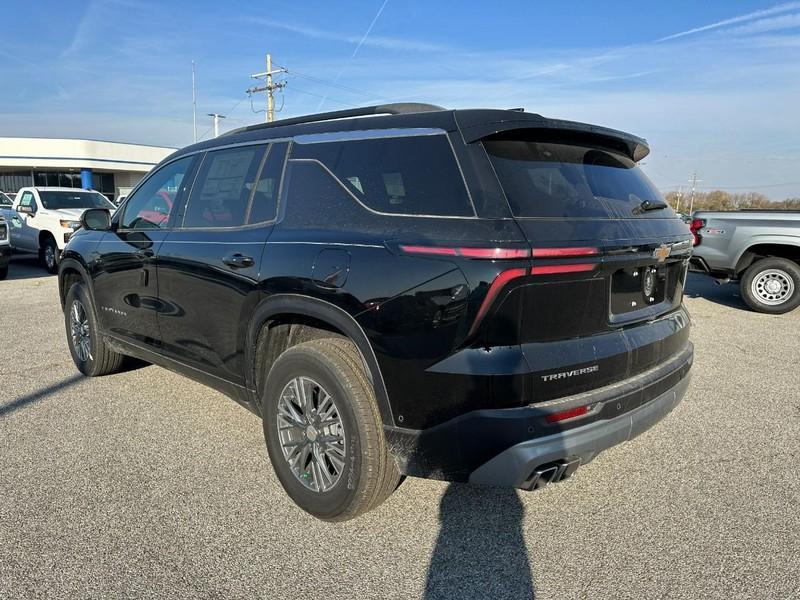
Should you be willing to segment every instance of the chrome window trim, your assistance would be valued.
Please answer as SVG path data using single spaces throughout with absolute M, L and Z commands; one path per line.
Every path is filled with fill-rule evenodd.
M 338 141 L 348 141 L 402 137 L 412 137 L 447 134 L 446 130 L 439 128 L 392 128 L 388 129 L 375 129 L 346 131 L 328 132 L 296 135 L 293 139 L 296 143 L 303 144 L 309 144 Z

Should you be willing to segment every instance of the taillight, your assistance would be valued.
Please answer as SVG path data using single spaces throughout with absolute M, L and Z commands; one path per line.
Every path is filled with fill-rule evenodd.
M 470 336 L 475 332 L 485 316 L 488 310 L 503 288 L 512 280 L 524 276 L 528 273 L 526 268 L 507 269 L 498 274 L 490 286 L 480 307 L 469 333 Z
M 694 238 L 693 245 L 696 246 L 700 244 L 702 239 L 698 232 L 701 229 L 705 227 L 706 223 L 705 219 L 692 219 L 690 226 L 690 230 Z
M 462 247 L 428 246 L 418 245 L 400 245 L 399 247 L 404 253 L 437 256 L 444 256 L 461 257 L 475 259 L 495 260 L 500 259 L 514 259 L 529 258 L 531 253 L 529 249 L 525 248 L 496 248 Z
M 539 266 L 533 266 L 531 270 L 531 275 L 561 274 L 566 273 L 585 272 L 594 270 L 598 264 L 582 263 L 578 264 L 551 265 Z
M 566 247 L 562 248 L 534 248 L 532 252 L 534 258 L 559 258 L 585 256 L 591 256 L 599 254 L 599 249 L 594 247 Z

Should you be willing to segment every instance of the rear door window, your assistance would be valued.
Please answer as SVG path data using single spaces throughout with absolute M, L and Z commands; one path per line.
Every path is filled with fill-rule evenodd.
M 473 217 L 475 213 L 447 136 L 437 135 L 381 138 L 330 142 L 298 143 L 293 145 L 292 158 L 313 159 L 325 166 L 356 199 L 371 210 L 387 214 Z
M 271 221 L 276 218 L 278 196 L 285 159 L 287 143 L 277 143 L 271 145 L 255 184 L 247 220 L 247 224 L 253 224 Z
M 265 146 L 246 146 L 208 152 L 201 166 L 191 192 L 185 212 L 183 227 L 188 228 L 232 227 L 242 226 L 245 222 L 257 175 L 265 150 Z
M 671 208 L 643 211 L 642 206 L 645 201 L 654 204 L 666 204 L 659 192 L 631 159 L 617 152 L 597 147 L 503 138 L 484 140 L 484 145 L 507 197 L 513 214 L 518 217 L 571 218 L 629 218 L 642 216 L 656 218 L 675 217 Z

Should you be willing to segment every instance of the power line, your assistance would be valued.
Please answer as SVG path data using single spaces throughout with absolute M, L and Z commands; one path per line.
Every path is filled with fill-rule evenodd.
M 355 88 L 332 82 L 315 77 L 293 70 L 287 70 L 287 74 L 303 78 L 313 82 L 335 88 L 352 93 L 359 94 L 367 97 L 385 100 L 389 100 L 390 98 Z
M 290 91 L 297 92 L 311 96 L 319 98 L 325 98 L 330 101 L 347 106 L 354 107 L 359 106 L 348 102 L 339 100 L 301 89 L 293 85 L 287 89 Z

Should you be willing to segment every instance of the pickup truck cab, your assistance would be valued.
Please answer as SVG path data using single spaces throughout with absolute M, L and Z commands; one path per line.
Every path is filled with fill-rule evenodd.
M 694 239 L 693 255 L 690 262 L 690 269 L 713 276 L 718 282 L 739 281 L 742 296 L 749 307 L 758 312 L 781 314 L 791 311 L 800 305 L 800 211 L 769 210 L 765 211 L 695 211 L 690 226 Z
M 37 253 L 46 269 L 53 274 L 57 272 L 59 259 L 67 242 L 75 230 L 80 227 L 80 217 L 87 208 L 105 208 L 113 212 L 117 208 L 101 194 L 90 190 L 59 187 L 26 187 L 18 192 L 12 206 L 13 213 L 10 218 L 11 244 L 14 250 Z

